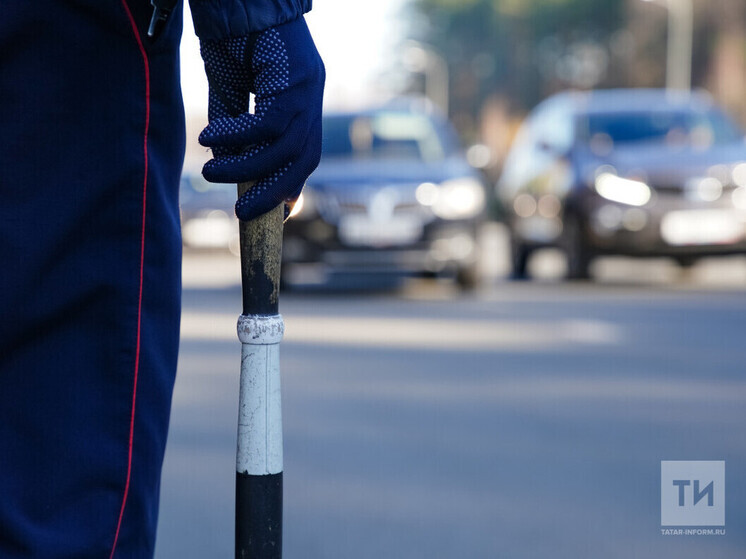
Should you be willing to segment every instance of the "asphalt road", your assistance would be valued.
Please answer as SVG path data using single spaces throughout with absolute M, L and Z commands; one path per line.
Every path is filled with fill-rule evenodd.
M 287 332 L 282 351 L 285 445 L 285 557 L 303 559 L 460 558 L 743 558 L 746 551 L 746 259 L 706 262 L 685 273 L 668 262 L 611 261 L 599 263 L 599 283 L 564 284 L 556 280 L 561 263 L 550 253 L 534 264 L 540 282 L 512 283 L 499 279 L 502 263 L 489 263 L 486 287 L 468 296 L 438 282 L 412 282 L 398 289 L 375 292 L 307 292 L 285 294 L 280 301 Z M 157 559 L 233 557 L 233 495 L 239 351 L 234 328 L 240 304 L 235 258 L 188 257 L 185 263 L 185 302 L 179 370 L 163 477 Z M 726 535 L 661 535 L 661 460 L 725 460 Z

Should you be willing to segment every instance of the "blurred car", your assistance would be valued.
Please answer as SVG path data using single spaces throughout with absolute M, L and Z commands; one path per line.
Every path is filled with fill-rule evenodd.
M 311 278 L 322 281 L 334 274 L 426 274 L 452 276 L 463 288 L 476 285 L 478 256 L 477 229 L 485 215 L 486 189 L 479 173 L 467 163 L 450 124 L 427 104 L 416 100 L 399 100 L 382 107 L 364 111 L 324 115 L 324 137 L 322 157 L 319 167 L 311 176 L 285 227 L 283 254 L 283 275 L 290 283 Z
M 675 94 L 661 90 L 603 90 L 588 92 L 563 92 L 539 104 L 520 128 L 496 187 L 496 194 L 506 211 L 511 240 L 513 276 L 526 277 L 528 257 L 535 249 L 549 246 L 560 247 L 568 254 L 568 278 L 588 278 L 591 261 L 598 255 L 670 256 L 686 267 L 702 256 L 734 254 L 746 252 L 746 145 L 738 127 L 703 93 Z
M 237 186 L 233 184 L 208 183 L 200 173 L 184 173 L 181 178 L 180 193 L 180 204 L 183 246 L 187 249 L 202 250 L 228 250 L 237 255 L 239 251 L 238 221 L 235 216 L 234 207 L 237 196 Z

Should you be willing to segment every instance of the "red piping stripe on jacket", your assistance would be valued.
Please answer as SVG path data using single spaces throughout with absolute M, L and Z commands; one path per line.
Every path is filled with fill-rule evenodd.
M 130 486 L 134 436 L 135 414 L 140 354 L 144 265 L 145 243 L 148 166 L 148 138 L 150 114 L 150 71 L 148 57 L 134 18 L 126 0 L 121 0 L 122 4 L 132 28 L 132 31 L 142 56 L 144 69 L 145 83 L 145 118 L 143 140 L 144 163 L 143 176 L 141 230 L 138 304 L 135 363 L 134 367 L 132 399 L 130 418 L 130 426 L 128 446 L 127 473 L 124 492 L 110 556 L 113 559 L 116 550 Z

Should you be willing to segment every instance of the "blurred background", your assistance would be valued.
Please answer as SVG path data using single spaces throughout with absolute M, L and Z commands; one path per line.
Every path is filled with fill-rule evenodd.
M 287 325 L 282 350 L 285 445 L 285 555 L 304 558 L 693 557 L 741 558 L 746 552 L 746 379 L 746 4 L 737 0 L 382 0 L 364 5 L 342 0 L 316 0 L 307 20 L 327 67 L 323 156 L 285 228 L 281 309 Z M 233 486 L 240 347 L 234 331 L 240 300 L 234 185 L 208 185 L 198 173 L 210 154 L 195 141 L 206 120 L 207 84 L 188 16 L 181 51 L 189 141 L 181 192 L 184 245 L 184 306 L 180 360 L 163 481 L 157 558 L 231 556 L 233 545 Z M 725 460 L 726 534 L 674 536 L 661 533 L 661 460 Z

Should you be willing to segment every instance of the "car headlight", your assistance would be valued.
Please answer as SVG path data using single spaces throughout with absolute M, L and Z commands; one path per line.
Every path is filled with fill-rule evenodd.
M 439 185 L 432 183 L 423 183 L 417 188 L 416 195 L 418 202 L 425 206 L 429 206 L 437 216 L 443 219 L 464 219 L 476 216 L 484 209 L 485 201 L 485 195 L 481 183 L 476 179 L 468 177 L 444 181 Z
M 307 186 L 302 192 L 297 200 L 290 213 L 288 219 L 300 216 L 304 218 L 312 217 L 314 208 L 313 194 Z
M 604 198 L 608 200 L 628 205 L 637 206 L 643 206 L 649 202 L 652 196 L 652 192 L 649 186 L 643 182 L 631 179 L 620 177 L 612 173 L 604 172 L 598 175 L 595 180 L 595 190 Z

